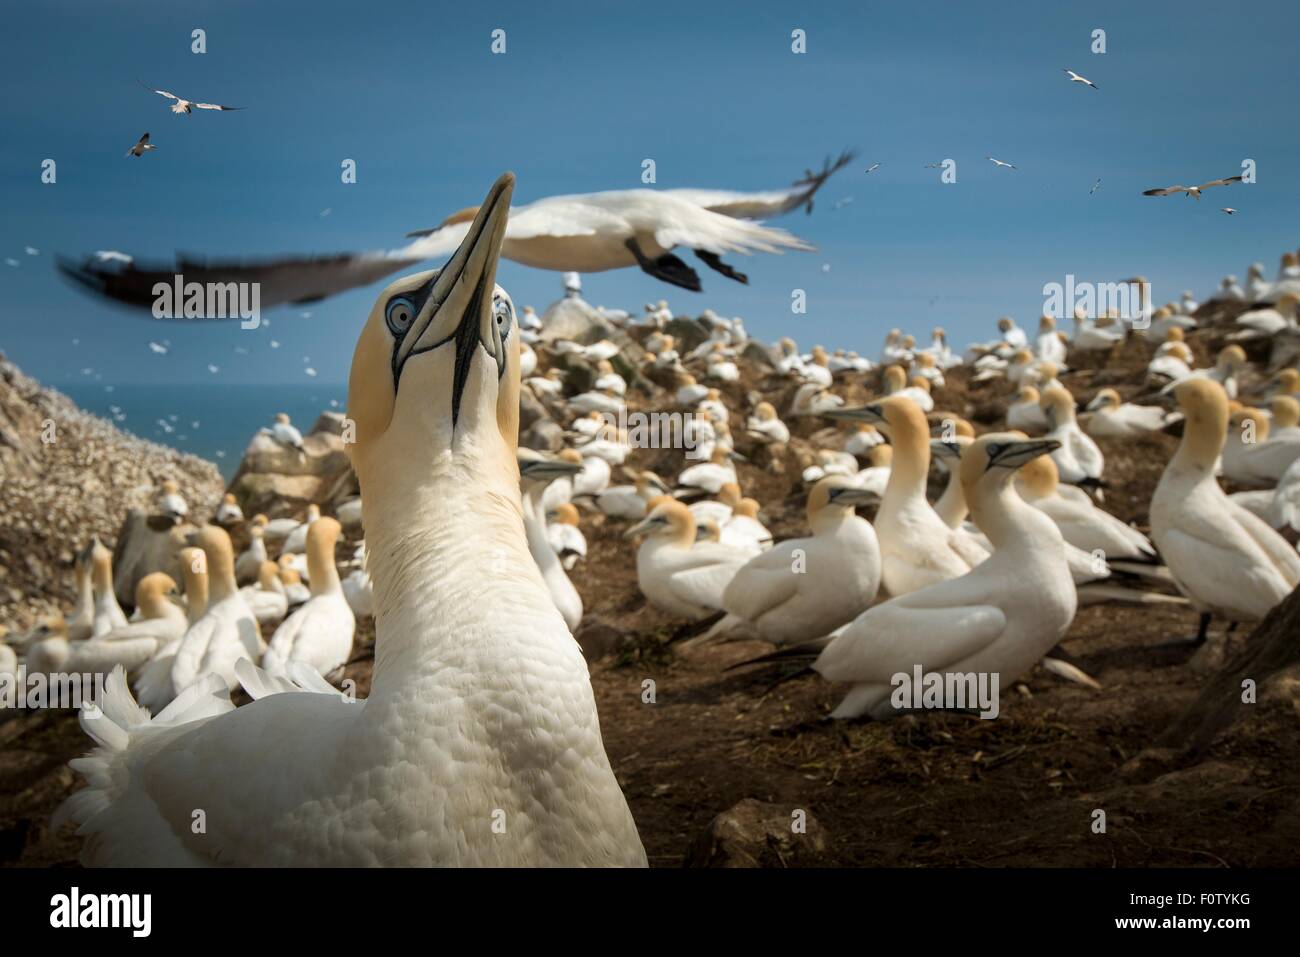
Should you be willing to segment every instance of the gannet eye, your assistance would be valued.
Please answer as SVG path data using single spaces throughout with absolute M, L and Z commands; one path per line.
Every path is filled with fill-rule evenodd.
M 408 331 L 417 311 L 412 301 L 403 297 L 397 297 L 390 301 L 386 309 L 386 320 L 389 330 L 395 336 L 400 337 Z
M 494 319 L 498 333 L 503 340 L 508 336 L 512 315 L 512 311 L 509 303 L 502 299 L 498 299 L 495 303 L 494 308 Z
M 996 460 L 1002 453 L 1004 449 L 1004 446 L 998 443 L 992 443 L 987 446 L 987 452 L 990 462 Z

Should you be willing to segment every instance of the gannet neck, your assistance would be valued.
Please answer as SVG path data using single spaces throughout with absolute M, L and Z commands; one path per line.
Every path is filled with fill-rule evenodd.
M 489 656 L 489 644 L 500 650 L 573 641 L 528 550 L 520 496 L 484 486 L 474 474 L 431 482 L 401 502 L 366 493 L 367 554 L 375 601 L 376 645 L 372 699 L 410 680 L 425 677 L 449 656 Z M 540 509 L 540 489 L 534 503 Z
M 307 532 L 306 550 L 312 595 L 341 592 L 341 585 L 334 559 L 334 547 L 342 528 L 334 518 L 315 518 Z
M 166 617 L 170 614 L 173 607 L 166 597 L 167 593 L 175 589 L 175 583 L 166 573 L 156 572 L 142 577 L 136 587 L 136 604 L 145 620 Z
M 893 450 L 890 474 L 883 497 L 892 502 L 918 496 L 923 498 L 930 461 L 929 434 L 925 416 L 914 402 L 904 397 L 893 397 L 884 401 L 884 418 Z
M 113 587 L 112 580 L 111 553 L 105 548 L 97 543 L 92 553 L 92 562 L 90 578 L 94 594 L 98 596 L 111 591 Z
M 1181 471 L 1193 471 L 1211 475 L 1226 441 L 1229 414 L 1227 397 L 1221 385 L 1208 378 L 1198 378 L 1187 381 L 1176 388 L 1174 393 L 1185 416 L 1184 434 L 1172 462 L 1174 468 Z
M 87 621 L 93 616 L 94 598 L 94 591 L 89 570 L 79 556 L 74 564 L 74 573 L 76 582 L 77 602 L 74 618 Z
M 206 610 L 209 600 L 209 590 L 206 557 L 203 551 L 195 546 L 179 549 L 178 556 L 181 566 L 185 592 L 187 617 L 191 623 L 201 617 Z
M 206 561 L 210 602 L 214 604 L 230 597 L 238 594 L 231 543 L 228 534 L 217 526 L 205 526 L 196 534 L 196 543 L 203 551 Z
M 1284 428 L 1291 428 L 1300 423 L 1300 404 L 1292 397 L 1288 395 L 1280 395 L 1273 398 L 1272 405 L 1273 421 L 1279 429 Z

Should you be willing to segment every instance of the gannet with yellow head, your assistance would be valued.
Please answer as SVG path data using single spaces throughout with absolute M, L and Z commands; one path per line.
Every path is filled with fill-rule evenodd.
M 65 804 L 65 815 L 83 826 L 88 864 L 361 865 L 646 865 L 644 848 L 604 751 L 586 662 L 548 594 L 525 539 L 515 455 L 519 409 L 518 336 L 511 299 L 494 282 L 514 177 L 507 173 L 493 186 L 459 249 L 442 270 L 399 279 L 380 295 L 359 338 L 350 374 L 349 411 L 358 432 L 348 451 L 363 493 L 368 565 L 374 581 L 376 644 L 371 697 L 351 702 L 300 668 L 289 670 L 294 682 L 273 679 L 248 663 L 239 672 L 256 701 L 236 711 L 209 680 L 154 721 L 133 705 L 122 682 L 111 679 L 101 715 L 81 718 L 101 747 L 79 766 L 93 783 Z M 196 806 L 210 809 L 206 834 L 193 834 L 189 817 Z

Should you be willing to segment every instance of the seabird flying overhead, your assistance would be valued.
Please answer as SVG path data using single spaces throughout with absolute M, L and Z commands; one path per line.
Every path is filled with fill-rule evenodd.
M 866 173 L 871 173 L 880 168 L 881 164 L 877 162 L 873 164 L 864 171 Z
M 141 82 L 140 85 L 152 92 L 175 101 L 170 107 L 171 112 L 175 114 L 189 114 L 194 109 L 225 111 L 236 111 L 244 108 L 226 106 L 218 104 L 197 102 L 187 100 L 167 91 L 154 89 Z
M 1095 182 L 1090 190 L 1090 195 L 1094 194 L 1100 188 L 1101 182 L 1100 176 Z
M 145 152 L 155 150 L 156 146 L 149 142 L 150 134 L 146 131 L 133 147 L 127 151 L 125 155 L 138 157 L 142 156 Z
M 1087 85 L 1095 90 L 1099 89 L 1093 82 L 1067 68 L 1062 70 L 1068 75 L 1071 82 L 1080 83 Z
M 780 252 L 785 249 L 809 250 L 813 247 L 787 232 L 748 221 L 779 215 L 801 206 L 810 209 L 815 194 L 829 176 L 856 158 L 848 151 L 817 173 L 809 173 L 787 189 L 756 193 L 687 189 L 657 191 L 645 189 L 550 197 L 511 209 L 501 256 L 531 267 L 581 273 L 637 266 L 658 279 L 698 292 L 701 287 L 697 272 L 670 251 L 676 245 L 688 246 L 712 269 L 743 283 L 748 278 L 720 260 L 724 253 Z M 472 207 L 451 215 L 437 229 L 413 231 L 414 242 L 394 250 L 277 257 L 260 261 L 208 261 L 179 257 L 175 265 L 139 268 L 127 259 L 121 268 L 107 269 L 88 259 L 80 263 L 59 260 L 56 267 L 69 278 L 99 294 L 130 305 L 152 308 L 156 282 L 173 283 L 177 272 L 196 283 L 258 283 L 263 310 L 279 304 L 316 302 L 353 288 L 364 286 L 429 259 L 440 260 L 451 254 L 465 236 L 477 208 Z
M 1240 182 L 1244 179 L 1242 175 L 1209 181 L 1198 186 L 1191 186 L 1177 185 L 1143 191 L 1144 196 L 1165 196 L 1180 193 L 1186 193 L 1189 197 L 1193 197 L 1199 201 L 1201 193 L 1204 189 L 1219 186 L 1225 186 L 1235 182 Z
M 1009 168 L 1014 170 L 1018 168 L 1013 164 L 999 160 L 990 156 L 985 157 L 997 166 Z
M 1222 207 L 1221 211 L 1229 215 L 1233 215 L 1238 211 L 1234 208 L 1228 207 Z

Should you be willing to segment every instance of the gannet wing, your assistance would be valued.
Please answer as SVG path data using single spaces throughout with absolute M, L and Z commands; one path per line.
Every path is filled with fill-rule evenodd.
M 1185 192 L 1187 187 L 1179 185 L 1168 187 L 1151 189 L 1143 191 L 1143 195 L 1150 196 L 1164 196 L 1180 192 Z
M 1231 516 L 1247 535 L 1255 542 L 1286 581 L 1289 589 L 1293 589 L 1300 581 L 1300 555 L 1279 535 L 1261 519 L 1230 499 L 1228 505 Z
M 224 111 L 233 111 L 242 110 L 243 108 L 207 103 L 196 103 L 191 104 L 196 108 L 200 109 Z
M 655 201 L 643 196 L 641 208 L 629 208 L 628 221 L 653 231 L 657 243 L 665 248 L 682 245 L 692 249 L 702 249 L 717 254 L 732 252 L 747 254 L 754 252 L 779 253 L 782 249 L 811 250 L 815 247 L 783 230 L 767 227 L 751 221 L 718 214 L 678 199 L 650 193 L 661 201 Z
M 1225 186 L 1235 182 L 1243 182 L 1243 175 L 1239 175 L 1231 177 L 1218 179 L 1201 184 L 1199 188 L 1202 189 L 1219 186 Z
M 706 564 L 675 570 L 669 578 L 669 585 L 675 595 L 689 603 L 716 609 L 723 608 L 723 594 L 736 573 L 746 562 L 749 556 L 726 549 L 729 559 L 713 559 Z
M 344 253 L 335 255 L 278 257 L 260 261 L 202 261 L 180 258 L 173 267 L 139 266 L 134 262 L 109 267 L 90 258 L 77 263 L 60 258 L 55 265 L 63 275 L 81 286 L 107 298 L 130 305 L 151 308 L 158 299 L 155 287 L 159 284 L 172 288 L 180 275 L 186 283 L 258 283 L 261 309 L 281 304 L 314 302 L 354 288 L 367 285 L 422 261 L 426 255 L 408 252 L 409 248 L 390 252 Z
M 137 80 L 138 83 L 147 90 L 154 93 L 173 100 L 178 100 L 181 98 L 169 91 L 155 89 Z
M 799 575 L 793 572 L 791 549 L 784 544 L 757 555 L 736 572 L 722 595 L 726 611 L 752 622 L 788 601 L 798 593 Z M 805 539 L 800 546 L 805 547 L 809 544 Z
M 603 232 L 614 232 L 624 225 L 624 219 L 613 211 L 602 206 L 596 198 L 606 194 L 595 194 L 591 197 L 555 196 L 511 210 L 506 232 L 507 241 L 533 238 L 541 236 L 588 236 Z
M 751 220 L 771 218 L 801 207 L 811 214 L 816 193 L 833 174 L 853 162 L 858 154 L 852 150 L 845 150 L 836 158 L 826 157 L 821 171 L 806 170 L 804 176 L 786 189 L 754 192 L 696 189 L 675 189 L 662 192 L 719 214 L 730 217 Z
M 1002 610 L 995 605 L 961 605 L 941 607 L 919 607 L 906 603 L 905 596 L 865 611 L 824 649 L 812 667 L 830 681 L 889 684 L 893 675 L 900 673 L 910 674 L 918 663 L 925 672 L 946 670 L 996 641 L 1004 632 L 1008 620 Z

